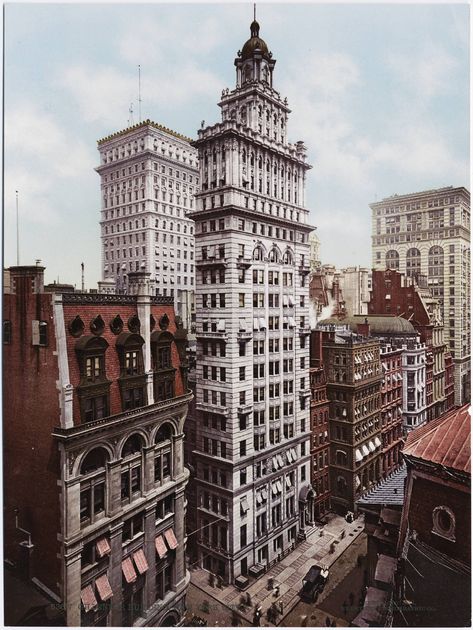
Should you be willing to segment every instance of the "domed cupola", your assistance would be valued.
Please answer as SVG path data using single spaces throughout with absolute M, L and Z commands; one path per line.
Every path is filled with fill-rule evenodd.
M 251 39 L 247 40 L 242 49 L 241 54 L 241 59 L 246 60 L 253 57 L 254 53 L 260 53 L 264 58 L 269 59 L 271 58 L 271 54 L 268 49 L 267 45 L 264 40 L 259 37 L 259 33 L 260 27 L 258 22 L 255 19 L 250 26 Z
M 272 74 L 275 63 L 266 43 L 259 35 L 260 27 L 258 22 L 254 19 L 250 27 L 250 31 L 251 37 L 245 43 L 242 49 L 235 60 L 235 65 L 237 69 L 237 87 L 242 87 L 254 83 L 263 83 L 272 87 Z

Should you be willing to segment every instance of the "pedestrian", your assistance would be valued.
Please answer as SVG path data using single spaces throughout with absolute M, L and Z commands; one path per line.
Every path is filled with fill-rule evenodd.
M 337 625 L 334 619 L 331 624 L 331 627 L 336 627 Z
M 348 607 L 346 601 L 344 601 L 342 605 L 344 617 L 345 616 L 347 615 L 347 611 Z
M 279 609 L 280 614 L 283 615 L 284 611 L 284 605 L 281 599 L 278 603 Z
M 330 627 L 331 625 L 331 621 L 329 616 L 327 616 L 325 621 L 325 625 L 326 627 Z

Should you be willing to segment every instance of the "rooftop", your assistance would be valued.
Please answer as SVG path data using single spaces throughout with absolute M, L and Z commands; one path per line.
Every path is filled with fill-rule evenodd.
M 471 419 L 467 405 L 449 412 L 409 433 L 403 451 L 404 456 L 429 462 L 464 473 L 471 474 L 471 458 L 470 449 Z
M 185 136 L 149 119 L 122 130 L 114 133 L 97 141 L 98 146 L 104 143 L 137 130 L 148 126 L 164 132 L 172 136 L 189 143 L 192 142 L 192 138 Z
M 353 332 L 357 332 L 358 324 L 364 324 L 367 319 L 370 326 L 370 332 L 380 334 L 416 334 L 414 327 L 409 321 L 401 317 L 392 315 L 354 315 L 340 319 L 333 317 L 322 320 L 317 323 L 320 325 L 325 325 L 329 324 L 344 325 L 348 326 Z
M 436 194 L 456 193 L 461 191 L 466 193 L 469 198 L 469 191 L 463 186 L 458 187 L 448 186 L 443 188 L 424 190 L 426 191 L 419 191 L 411 193 L 398 194 L 396 193 L 390 196 L 384 198 L 380 201 L 371 203 L 370 206 L 371 208 L 376 207 L 390 203 L 414 197 L 424 196 L 428 196 Z
M 389 505 L 402 506 L 404 501 L 404 482 L 407 475 L 407 467 L 404 465 L 395 471 L 388 477 L 371 490 L 361 497 L 357 502 L 358 507 L 365 507 L 377 505 Z

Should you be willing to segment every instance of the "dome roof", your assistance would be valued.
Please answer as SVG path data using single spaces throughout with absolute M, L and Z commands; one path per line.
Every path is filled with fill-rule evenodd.
M 318 324 L 322 325 L 333 324 L 338 325 L 348 325 L 353 332 L 357 332 L 358 324 L 363 324 L 367 318 L 372 333 L 377 334 L 416 334 L 415 329 L 411 322 L 402 317 L 391 315 L 356 315 L 339 319 L 333 317 L 319 321 Z
M 261 53 L 264 57 L 269 58 L 270 54 L 266 42 L 259 37 L 259 24 L 255 19 L 250 26 L 251 38 L 245 42 L 241 52 L 241 59 L 245 60 L 253 57 L 254 52 L 257 51 Z

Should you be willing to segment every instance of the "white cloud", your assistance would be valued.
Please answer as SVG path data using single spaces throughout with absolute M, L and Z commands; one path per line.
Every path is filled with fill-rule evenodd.
M 417 55 L 395 52 L 388 57 L 388 65 L 394 72 L 399 83 L 406 86 L 420 99 L 428 99 L 444 92 L 451 79 L 451 75 L 458 66 L 458 61 L 439 45 L 427 44 Z
M 30 104 L 23 104 L 7 111 L 5 119 L 5 190 L 7 214 L 13 214 L 15 205 L 14 190 L 20 190 L 22 208 L 28 208 L 28 220 L 34 223 L 57 223 L 59 219 L 62 201 L 58 196 L 61 182 L 66 182 L 75 177 L 82 177 L 84 173 L 90 170 L 90 166 L 93 162 L 93 155 L 89 148 L 69 131 L 61 128 L 51 115 Z

